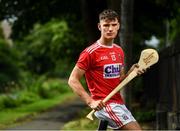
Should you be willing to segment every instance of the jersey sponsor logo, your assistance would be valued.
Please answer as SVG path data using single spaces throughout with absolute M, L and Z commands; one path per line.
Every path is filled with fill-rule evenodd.
M 120 69 L 122 64 L 118 63 L 114 64 L 108 64 L 104 65 L 103 77 L 106 78 L 116 78 L 120 77 Z

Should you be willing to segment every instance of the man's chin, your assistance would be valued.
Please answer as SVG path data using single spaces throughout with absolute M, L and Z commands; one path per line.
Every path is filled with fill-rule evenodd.
M 108 40 L 111 40 L 116 38 L 113 36 L 109 36 L 105 38 Z

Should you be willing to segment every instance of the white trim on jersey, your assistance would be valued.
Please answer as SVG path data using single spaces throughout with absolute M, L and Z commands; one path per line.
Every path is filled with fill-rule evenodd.
M 91 53 L 100 47 L 100 45 L 99 45 L 96 43 L 92 45 L 86 49 L 87 52 L 91 54 Z
M 122 47 L 121 46 L 114 43 L 113 44 L 114 46 L 122 49 Z

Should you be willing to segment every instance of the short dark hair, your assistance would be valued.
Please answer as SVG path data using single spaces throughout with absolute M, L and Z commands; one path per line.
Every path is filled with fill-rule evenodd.
M 99 21 L 102 20 L 107 19 L 111 20 L 115 20 L 117 18 L 119 22 L 119 16 L 117 12 L 111 9 L 107 9 L 103 11 L 99 14 Z

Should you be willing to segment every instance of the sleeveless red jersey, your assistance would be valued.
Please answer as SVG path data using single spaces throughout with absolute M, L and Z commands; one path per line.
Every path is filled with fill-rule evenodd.
M 120 83 L 120 72 L 122 68 L 124 65 L 124 53 L 121 47 L 115 44 L 112 44 L 112 46 L 105 46 L 97 42 L 88 47 L 83 51 L 81 53 L 76 65 L 80 68 L 86 71 L 85 74 L 87 85 L 93 99 L 97 100 L 101 99 L 102 100 Z M 121 96 L 119 92 L 118 92 L 107 102 L 113 102 L 117 103 L 124 104 L 124 103 Z

